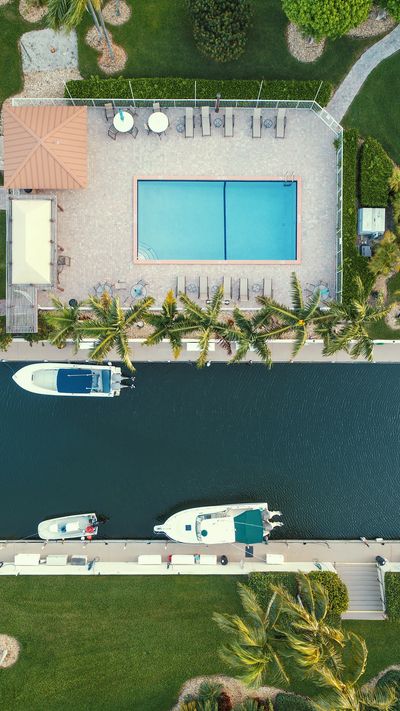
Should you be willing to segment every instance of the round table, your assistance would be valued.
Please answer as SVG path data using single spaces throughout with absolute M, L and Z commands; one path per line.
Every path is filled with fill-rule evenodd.
M 168 127 L 169 123 L 168 118 L 166 114 L 160 111 L 156 111 L 151 114 L 148 120 L 148 125 L 151 131 L 158 133 L 163 133 Z
M 177 132 L 182 133 L 185 131 L 185 125 L 182 123 L 178 123 L 176 126 L 176 128 Z
M 313 291 L 314 294 L 318 293 L 320 294 L 320 298 L 322 301 L 325 300 L 329 299 L 330 295 L 330 291 L 328 287 L 325 285 L 321 284 L 316 286 L 315 287 Z
M 264 122 L 264 127 L 267 128 L 271 128 L 273 124 L 273 121 L 270 119 L 265 119 Z
M 130 292 L 131 296 L 134 299 L 138 299 L 143 298 L 147 295 L 147 290 L 145 286 L 139 283 L 137 283 L 132 287 Z
M 216 117 L 214 120 L 214 125 L 217 129 L 218 128 L 222 127 L 223 123 L 223 119 L 220 117 Z
M 130 112 L 122 111 L 122 118 L 119 110 L 117 112 L 114 116 L 113 120 L 113 124 L 116 130 L 120 132 L 127 132 L 131 130 L 134 124 L 134 118 Z

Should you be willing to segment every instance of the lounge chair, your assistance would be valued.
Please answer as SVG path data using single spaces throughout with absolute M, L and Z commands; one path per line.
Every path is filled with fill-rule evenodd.
M 113 104 L 111 103 L 107 103 L 104 105 L 105 113 L 105 117 L 107 122 L 113 120 L 115 114 L 115 110 Z
M 202 276 L 200 276 L 199 284 L 200 286 L 200 291 L 199 296 L 200 300 L 208 300 L 209 295 L 208 282 L 208 277 Z
M 225 305 L 229 304 L 232 298 L 232 281 L 231 277 L 224 276 L 223 279 L 223 295 Z
M 129 132 L 132 136 L 135 140 L 136 139 L 138 132 L 138 128 L 134 125 L 130 131 Z
M 246 302 L 250 301 L 249 300 L 249 294 L 248 279 L 246 278 L 240 278 L 239 283 L 239 301 Z
M 185 137 L 194 137 L 194 120 L 193 109 L 192 107 L 188 107 L 186 108 L 185 119 Z
M 186 277 L 184 276 L 178 276 L 177 279 L 176 289 L 176 293 L 177 297 L 180 293 L 185 293 L 186 289 Z
M 255 138 L 261 138 L 261 126 L 262 124 L 261 109 L 257 108 L 255 108 L 253 112 L 252 121 L 252 137 Z
M 116 137 L 118 132 L 114 125 L 111 125 L 108 130 L 108 135 L 114 140 L 116 140 Z
M 276 132 L 276 138 L 285 138 L 286 120 L 286 109 L 282 108 L 283 109 L 278 109 L 275 126 Z
M 234 129 L 234 121 L 233 108 L 231 107 L 227 107 L 225 111 L 224 129 L 224 133 L 225 137 L 233 137 Z
M 202 135 L 205 136 L 210 136 L 211 134 L 211 119 L 209 110 L 209 106 L 202 106 L 201 113 L 201 117 Z
M 153 102 L 153 112 L 159 112 L 161 111 L 160 104 L 159 102 Z
M 264 278 L 263 281 L 263 296 L 268 298 L 272 297 L 272 280 L 269 278 Z

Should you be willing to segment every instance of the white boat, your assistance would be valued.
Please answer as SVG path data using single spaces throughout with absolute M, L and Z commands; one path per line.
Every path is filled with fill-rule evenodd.
M 164 534 L 172 540 L 184 543 L 196 543 L 212 544 L 235 543 L 255 544 L 267 539 L 273 529 L 284 524 L 279 521 L 271 521 L 273 517 L 283 515 L 278 511 L 269 511 L 267 503 L 244 503 L 236 504 L 202 507 L 183 510 L 169 517 L 164 524 L 155 526 L 153 530 L 157 533 Z
M 60 363 L 33 363 L 18 370 L 13 376 L 13 380 L 22 388 L 30 392 L 37 394 L 56 396 L 110 397 L 120 395 L 122 374 L 120 368 L 110 365 L 95 365 Z
M 85 539 L 89 540 L 98 533 L 98 521 L 95 513 L 86 513 L 55 518 L 43 521 L 38 526 L 38 535 L 41 539 L 46 540 Z

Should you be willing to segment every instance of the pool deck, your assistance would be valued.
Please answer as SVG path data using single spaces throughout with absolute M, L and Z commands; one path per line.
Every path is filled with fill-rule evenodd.
M 179 177 L 183 176 L 224 178 L 228 177 L 270 177 L 300 176 L 302 183 L 301 233 L 301 263 L 294 266 L 304 287 L 326 281 L 332 296 L 335 290 L 336 156 L 333 133 L 312 111 L 288 109 L 285 139 L 275 139 L 275 128 L 263 128 L 261 140 L 251 138 L 251 109 L 235 108 L 234 138 L 224 138 L 223 128 L 214 128 L 215 113 L 211 111 L 212 137 L 201 136 L 199 109 L 195 111 L 195 137 L 189 140 L 176 130 L 184 115 L 184 109 L 167 109 L 170 127 L 160 140 L 156 134 L 147 135 L 144 125 L 150 114 L 150 109 L 139 109 L 135 122 L 140 131 L 135 141 L 130 134 L 120 134 L 114 142 L 109 138 L 103 108 L 88 108 L 89 158 L 89 184 L 86 190 L 58 191 L 58 242 L 72 262 L 61 271 L 59 297 L 67 302 L 71 298 L 84 300 L 96 284 L 107 282 L 116 285 L 122 302 L 126 305 L 130 302 L 129 294 L 133 285 L 142 280 L 146 285 L 147 292 L 160 304 L 169 288 L 175 289 L 178 276 L 185 276 L 187 284 L 196 283 L 200 276 L 207 276 L 210 289 L 221 283 L 223 276 L 231 276 L 233 281 L 233 302 L 237 301 L 239 279 L 246 276 L 249 280 L 250 300 L 247 306 L 256 306 L 257 289 L 264 279 L 275 299 L 285 303 L 289 301 L 291 274 L 294 264 L 173 264 L 133 264 L 133 179 L 138 176 Z M 275 120 L 276 110 L 262 110 L 263 119 Z M 49 305 L 49 294 L 41 291 L 38 304 Z

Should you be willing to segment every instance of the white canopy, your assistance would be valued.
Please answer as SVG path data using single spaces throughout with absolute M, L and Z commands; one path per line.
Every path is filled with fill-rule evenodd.
M 12 201 L 12 284 L 19 284 L 46 285 L 51 283 L 51 208 L 52 204 L 50 199 L 20 199 Z
M 362 235 L 375 234 L 383 234 L 385 230 L 385 208 L 380 208 L 361 208 L 358 212 L 358 234 Z

